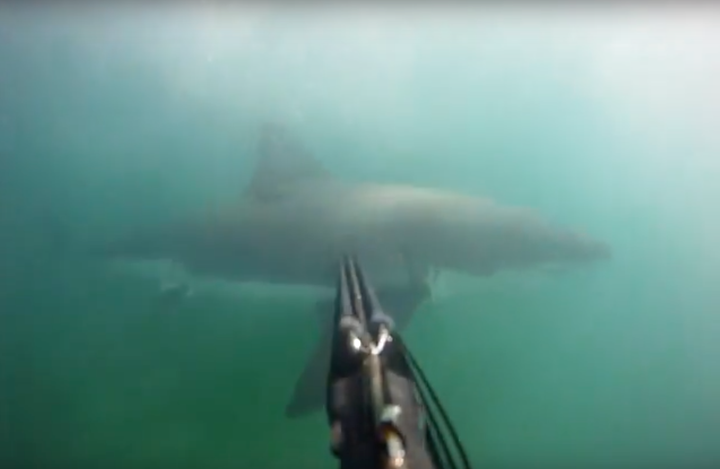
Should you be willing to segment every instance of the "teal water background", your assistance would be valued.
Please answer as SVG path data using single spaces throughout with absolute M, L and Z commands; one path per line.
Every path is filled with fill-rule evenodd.
M 278 120 L 293 126 L 331 171 L 346 179 L 411 183 L 491 196 L 501 202 L 536 207 L 553 220 L 581 227 L 612 244 L 615 258 L 605 265 L 562 275 L 527 273 L 480 280 L 443 279 L 437 299 L 423 306 L 406 335 L 451 414 L 475 462 L 482 467 L 613 466 L 708 463 L 720 461 L 720 257 L 719 184 L 720 55 L 718 9 L 536 9 L 389 10 L 232 7 L 226 5 L 193 9 L 0 7 L 0 467 L 144 467 L 332 467 L 323 414 L 288 422 L 281 412 L 317 336 L 311 294 L 280 291 L 272 294 L 204 279 L 197 295 L 170 315 L 157 311 L 158 274 L 149 267 L 116 270 L 73 254 L 83 245 L 141 223 L 160 222 L 238 198 L 252 173 L 256 130 L 263 121 Z

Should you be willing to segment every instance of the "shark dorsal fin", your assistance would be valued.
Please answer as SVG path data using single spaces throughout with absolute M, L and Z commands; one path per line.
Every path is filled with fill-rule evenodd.
M 247 191 L 247 197 L 263 200 L 276 198 L 283 195 L 287 189 L 297 183 L 325 179 L 329 177 L 326 170 L 295 136 L 291 135 L 285 127 L 277 124 L 265 124 L 262 128 L 257 150 L 259 157 L 255 171 Z

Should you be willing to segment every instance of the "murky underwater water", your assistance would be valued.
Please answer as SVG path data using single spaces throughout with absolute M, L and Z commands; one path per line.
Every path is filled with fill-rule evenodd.
M 488 195 L 502 202 L 536 207 L 555 220 L 579 226 L 613 245 L 614 260 L 602 266 L 570 273 L 520 273 L 479 280 L 442 278 L 433 301 L 424 305 L 406 334 L 479 467 L 707 464 L 718 461 L 720 370 L 717 223 L 715 213 L 718 141 L 711 125 L 719 115 L 716 11 L 678 15 L 660 11 L 626 13 L 488 12 L 403 20 L 403 15 L 333 13 L 313 20 L 310 10 L 298 17 L 275 10 L 161 14 L 146 10 L 116 17 L 99 12 L 52 15 L 2 8 L 0 23 L 0 432 L 0 467 L 331 467 L 324 414 L 289 422 L 282 411 L 318 334 L 313 295 L 287 291 L 274 294 L 202 279 L 193 298 L 167 309 L 156 301 L 160 271 L 114 269 L 75 255 L 77 247 L 136 223 L 166 220 L 241 196 L 252 169 L 255 130 L 261 121 L 278 118 L 295 126 L 330 171 L 349 179 L 411 183 Z

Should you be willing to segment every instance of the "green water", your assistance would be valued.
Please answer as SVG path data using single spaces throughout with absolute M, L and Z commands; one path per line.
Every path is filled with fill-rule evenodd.
M 0 467 L 140 468 L 335 467 L 327 451 L 327 427 L 322 413 L 292 422 L 283 417 L 284 406 L 317 336 L 312 297 L 199 287 L 196 296 L 169 313 L 156 305 L 157 278 L 90 262 L 73 254 L 75 248 L 138 223 L 159 222 L 240 196 L 253 168 L 256 125 L 269 118 L 291 123 L 330 171 L 349 179 L 412 183 L 488 195 L 502 202 L 536 207 L 553 220 L 582 227 L 613 245 L 614 259 L 605 266 L 560 275 L 521 274 L 477 281 L 446 280 L 436 300 L 424 305 L 406 335 L 444 402 L 474 462 L 481 467 L 619 466 L 669 464 L 710 464 L 720 460 L 720 385 L 718 224 L 712 202 L 720 199 L 715 128 L 720 109 L 712 87 L 720 78 L 720 60 L 713 51 L 715 12 L 682 21 L 652 14 L 532 13 L 475 11 L 457 16 L 331 14 L 320 19 L 281 10 L 182 14 L 143 10 L 119 15 L 62 8 L 52 14 L 0 8 L 0 349 Z

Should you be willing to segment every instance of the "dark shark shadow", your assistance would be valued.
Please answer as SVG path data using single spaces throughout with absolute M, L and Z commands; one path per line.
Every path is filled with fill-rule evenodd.
M 327 377 L 330 363 L 330 353 L 334 330 L 334 300 L 325 300 L 317 303 L 317 311 L 321 321 L 320 337 L 305 367 L 296 382 L 290 399 L 285 409 L 285 416 L 289 418 L 298 418 L 320 410 L 325 406 Z M 396 329 L 400 331 L 406 327 L 417 309 L 430 295 L 429 287 L 425 284 L 419 284 L 401 288 L 386 289 L 378 291 L 378 296 L 383 308 L 394 320 Z

